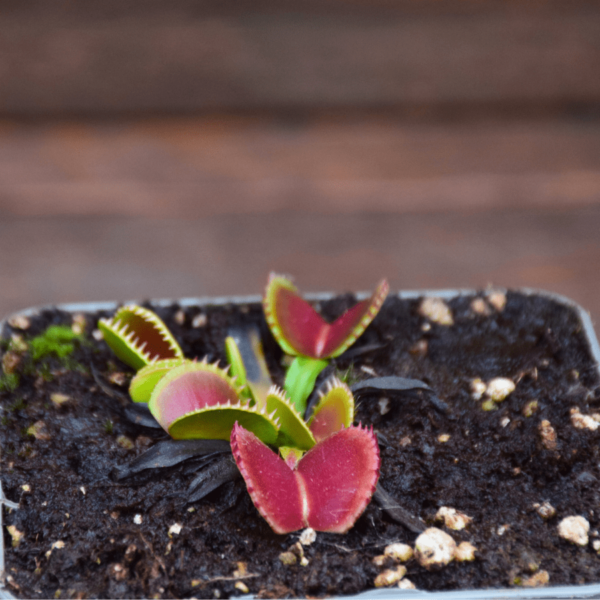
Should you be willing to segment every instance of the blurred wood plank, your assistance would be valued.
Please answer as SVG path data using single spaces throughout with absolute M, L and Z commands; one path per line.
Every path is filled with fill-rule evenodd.
M 114 121 L 62 121 L 34 124 L 0 121 L 0 215 L 141 215 L 159 217 L 203 217 L 212 215 L 301 209 L 329 213 L 369 211 L 413 212 L 418 211 L 503 209 L 513 207 L 583 206 L 600 203 L 600 121 L 567 119 L 513 120 L 476 120 L 459 123 L 412 124 L 389 118 L 367 117 L 355 120 L 312 119 L 292 124 L 271 119 L 231 118 L 181 118 Z
M 303 2 L 288 4 L 264 1 L 253 4 L 246 2 L 129 2 L 0 2 L 0 115 L 26 115 L 263 110 L 279 111 L 330 108 L 426 107 L 487 104 L 510 105 L 597 106 L 600 98 L 600 7 L 597 2 L 543 2 L 403 1 Z
M 391 290 L 475 287 L 484 288 L 489 284 L 513 287 L 525 286 L 551 290 L 570 296 L 592 312 L 593 319 L 600 325 L 600 237 L 600 205 L 580 208 L 403 214 L 339 214 L 323 215 L 296 210 L 264 214 L 215 216 L 207 218 L 77 217 L 29 218 L 5 216 L 0 220 L 0 317 L 27 306 L 70 301 L 122 300 L 167 297 L 263 293 L 269 271 L 294 274 L 301 291 L 341 291 L 371 289 L 381 277 L 389 277 Z

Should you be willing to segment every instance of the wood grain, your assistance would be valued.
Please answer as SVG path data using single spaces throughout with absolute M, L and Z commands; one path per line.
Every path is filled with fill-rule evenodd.
M 283 210 L 308 210 L 329 214 L 371 211 L 399 212 L 583 206 L 600 202 L 600 122 L 574 119 L 475 121 L 465 123 L 413 124 L 389 118 L 367 117 L 353 121 L 315 119 L 292 123 L 272 119 L 220 118 L 142 119 L 112 122 L 68 121 L 37 124 L 0 123 L 0 213 L 27 216 L 60 215 L 115 215 L 200 218 L 218 214 L 261 213 Z
M 96 114 L 238 110 L 302 111 L 323 108 L 366 108 L 443 106 L 461 104 L 550 104 L 564 107 L 597 105 L 600 98 L 600 10 L 597 3 L 507 2 L 364 2 L 308 2 L 282 8 L 282 3 L 174 3 L 138 2 L 52 2 L 6 3 L 0 24 L 0 115 Z

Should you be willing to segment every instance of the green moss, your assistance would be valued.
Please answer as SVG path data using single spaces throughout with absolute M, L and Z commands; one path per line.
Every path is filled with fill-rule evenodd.
M 67 326 L 49 326 L 43 334 L 37 336 L 29 341 L 29 348 L 31 357 L 34 363 L 48 356 L 54 355 L 60 359 L 65 359 L 71 355 L 74 349 L 74 340 L 83 341 L 83 336 L 72 331 L 71 327 Z
M 113 424 L 112 420 L 109 419 L 105 421 L 104 425 L 104 429 L 105 433 L 109 434 L 110 436 L 113 432 Z
M 18 387 L 20 383 L 20 377 L 18 373 L 0 374 L 0 392 L 11 392 L 15 391 Z
M 83 334 L 74 333 L 70 326 L 51 325 L 41 334 L 27 341 L 28 357 L 22 373 L 29 375 L 39 374 L 46 381 L 51 381 L 53 377 L 51 365 L 46 359 L 52 358 L 57 359 L 61 366 L 69 370 L 77 370 L 85 373 L 89 372 L 86 367 L 73 359 L 71 355 L 75 349 L 75 344 L 87 344 Z
M 42 334 L 27 340 L 16 334 L 12 338 L 0 340 L 0 347 L 5 351 L 11 352 L 17 356 L 16 365 L 7 373 L 0 372 L 0 392 L 14 392 L 20 385 L 22 375 L 29 376 L 41 376 L 43 380 L 47 382 L 53 380 L 53 371 L 56 367 L 56 363 L 47 359 L 58 360 L 60 366 L 71 371 L 76 370 L 83 373 L 89 373 L 88 368 L 75 360 L 71 356 L 77 344 L 89 344 L 83 334 L 76 334 L 69 326 L 51 325 Z M 4 371 L 8 370 L 3 363 L 2 367 Z

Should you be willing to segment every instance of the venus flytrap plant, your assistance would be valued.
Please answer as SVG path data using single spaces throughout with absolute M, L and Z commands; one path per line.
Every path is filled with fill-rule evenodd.
M 283 390 L 273 385 L 257 403 L 246 397 L 224 370 L 204 362 L 182 364 L 169 371 L 158 383 L 152 392 L 149 408 L 161 425 L 176 439 L 230 439 L 233 456 L 256 508 L 276 533 L 287 533 L 306 527 L 334 533 L 343 533 L 352 527 L 371 499 L 377 484 L 380 462 L 377 441 L 373 431 L 351 425 L 354 415 L 354 400 L 349 388 L 338 380 L 329 381 L 308 423 L 303 420 Z M 230 341 L 229 355 L 234 357 L 235 371 L 241 373 L 245 368 L 236 341 Z M 271 450 L 267 444 L 280 448 L 281 457 Z
M 251 327 L 234 329 L 226 341 L 226 353 L 231 364 L 232 376 L 215 364 L 208 364 L 206 360 L 198 362 L 183 358 L 181 350 L 163 322 L 152 311 L 136 306 L 130 305 L 119 310 L 113 318 L 102 320 L 100 326 L 111 349 L 132 366 L 145 362 L 130 383 L 130 396 L 134 402 L 145 403 L 160 425 L 175 439 L 229 439 L 233 424 L 237 421 L 264 441 L 277 447 L 289 447 L 303 452 L 315 445 L 316 440 L 310 429 L 284 392 L 272 384 L 257 329 Z M 331 420 L 337 430 L 352 423 L 354 407 L 352 395 L 346 387 L 346 393 L 341 394 L 352 402 L 344 409 L 338 409 L 346 416 Z M 322 398 L 316 412 L 336 401 L 341 383 L 337 382 Z M 317 431 L 321 431 L 321 419 L 314 420 Z M 177 354 L 176 358 L 163 358 L 169 354 Z
M 280 422 L 280 430 L 275 445 L 279 447 L 281 458 L 263 443 L 260 438 L 237 423 L 233 427 L 230 440 L 233 455 L 251 498 L 257 509 L 276 533 L 284 534 L 306 527 L 333 533 L 344 533 L 353 526 L 372 498 L 378 482 L 380 461 L 378 445 L 372 430 L 352 426 L 354 415 L 354 399 L 349 387 L 334 378 L 328 381 L 308 422 L 304 422 L 284 391 L 273 386 L 266 395 L 267 411 L 273 410 Z M 262 373 L 263 381 L 267 372 L 263 352 L 257 352 L 258 345 L 248 346 L 242 352 L 233 338 L 228 338 L 228 356 L 234 372 L 244 379 L 246 375 L 245 361 L 254 365 L 253 371 Z M 244 340 L 245 336 L 239 335 L 237 341 Z
M 284 352 L 295 357 L 287 373 L 284 388 L 290 395 L 298 411 L 302 413 L 306 410 L 306 401 L 312 390 L 319 374 L 327 365 L 330 359 L 339 356 L 352 345 L 365 330 L 378 313 L 389 291 L 389 287 L 386 279 L 380 282 L 370 299 L 359 302 L 332 323 L 327 323 L 308 302 L 301 297 L 290 279 L 271 273 L 263 301 L 265 317 L 272 333 Z
M 252 431 L 264 442 L 277 447 L 289 447 L 304 451 L 313 447 L 317 442 L 351 424 L 354 416 L 354 398 L 346 385 L 335 379 L 329 382 L 317 405 L 309 422 L 305 422 L 283 390 L 273 384 L 258 404 L 243 395 L 243 388 L 237 385 L 237 380 L 215 364 L 187 361 L 167 371 L 153 388 L 148 407 L 158 422 L 174 439 L 228 439 L 235 422 Z
M 329 360 L 345 351 L 365 329 L 377 313 L 387 294 L 387 282 L 382 282 L 370 300 L 359 303 L 332 324 L 327 323 L 301 298 L 288 280 L 272 276 L 265 300 L 265 313 L 274 334 L 284 350 L 297 356 L 287 375 L 285 391 L 272 384 L 258 333 L 255 329 L 242 328 L 227 338 L 225 346 L 231 373 L 215 364 L 186 360 L 179 346 L 162 321 L 152 311 L 136 306 L 123 306 L 112 319 L 103 319 L 99 325 L 108 344 L 118 357 L 138 371 L 131 383 L 130 394 L 134 402 L 147 402 L 149 411 L 174 440 L 229 440 L 236 463 L 257 509 L 277 533 L 285 533 L 309 526 L 316 530 L 343 533 L 349 529 L 367 506 L 375 490 L 379 471 L 379 452 L 374 431 L 352 426 L 355 401 L 349 388 L 335 378 L 328 382 L 307 423 L 303 418 L 308 395 L 312 392 L 316 378 Z M 279 448 L 281 458 L 266 445 Z

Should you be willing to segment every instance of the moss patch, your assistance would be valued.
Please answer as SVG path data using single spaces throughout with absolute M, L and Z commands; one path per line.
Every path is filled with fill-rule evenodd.
M 59 359 L 67 359 L 72 353 L 74 349 L 74 340 L 83 341 L 83 335 L 74 333 L 72 329 L 67 326 L 54 325 L 47 328 L 44 333 L 31 339 L 28 344 L 32 361 L 35 363 L 46 357 L 53 355 Z

